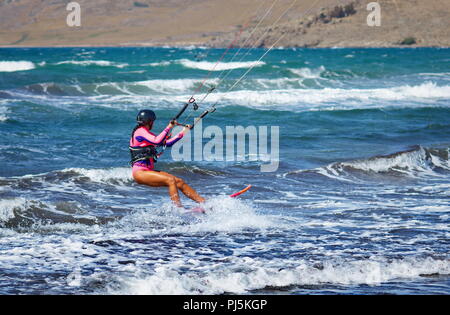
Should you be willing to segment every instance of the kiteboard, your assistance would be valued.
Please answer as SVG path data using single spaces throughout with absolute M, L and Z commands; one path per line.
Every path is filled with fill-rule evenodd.
M 249 190 L 252 186 L 253 185 L 248 185 L 247 187 L 242 190 L 231 195 L 230 196 L 231 198 L 235 198 L 243 194 Z

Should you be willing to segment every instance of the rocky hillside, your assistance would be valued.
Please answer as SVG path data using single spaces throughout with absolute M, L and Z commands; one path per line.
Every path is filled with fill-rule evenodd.
M 327 7 L 322 7 L 317 11 L 271 26 L 260 28 L 253 33 L 252 40 L 244 41 L 254 30 L 244 30 L 240 44 L 262 46 L 269 46 L 276 42 L 278 46 L 317 47 L 381 47 L 404 46 L 431 46 L 450 47 L 450 1 L 390 0 L 379 0 L 381 11 L 381 25 L 370 27 L 367 21 L 368 16 L 373 11 L 368 11 L 367 5 L 371 1 L 354 0 L 331 5 Z M 212 39 L 209 44 L 215 46 L 222 46 L 236 36 L 229 34 Z
M 381 7 L 381 27 L 369 27 L 366 20 L 369 13 L 367 5 L 371 0 L 272 0 L 97 0 L 77 0 L 81 8 L 81 27 L 69 27 L 66 22 L 66 17 L 70 12 L 65 9 L 70 0 L 0 0 L 0 46 L 115 46 L 144 45 L 148 46 L 163 45 L 205 45 L 219 47 L 228 46 L 236 37 L 236 33 L 243 31 L 236 44 L 250 46 L 288 46 L 311 47 L 384 47 L 408 45 L 419 46 L 450 46 L 450 0 L 377 0 Z M 268 10 L 273 4 L 273 10 Z M 260 19 L 267 14 L 266 19 Z

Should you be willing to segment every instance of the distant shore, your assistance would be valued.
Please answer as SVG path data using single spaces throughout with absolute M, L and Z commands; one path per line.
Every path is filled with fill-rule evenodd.
M 226 49 L 229 47 L 222 47 L 198 45 L 75 45 L 35 46 L 5 45 L 0 47 L 0 49 L 5 48 L 10 49 L 38 49 L 42 48 L 46 49 L 61 48 L 132 48 L 164 48 L 169 49 L 173 48 L 182 49 Z M 450 49 L 450 46 L 377 46 L 369 47 L 365 46 L 329 47 L 309 47 L 287 46 L 276 46 L 272 49 Z M 269 49 L 266 47 L 256 47 L 252 49 Z M 241 47 L 237 46 L 230 49 L 238 49 Z
M 80 27 L 68 27 L 66 20 L 68 12 L 63 4 L 50 0 L 39 1 L 23 0 L 19 1 L 0 2 L 0 47 L 179 47 L 194 46 L 224 48 L 233 43 L 235 47 L 283 47 L 338 48 L 442 47 L 450 47 L 450 37 L 447 32 L 450 27 L 450 1 L 432 0 L 424 2 L 412 0 L 378 0 L 380 7 L 380 26 L 369 26 L 368 17 L 372 11 L 368 10 L 369 0 L 305 0 L 294 2 L 290 0 L 280 0 L 276 2 L 256 0 L 188 0 L 181 2 L 168 0 L 136 1 L 124 0 L 120 1 L 102 0 L 94 1 L 78 0 L 82 9 L 82 22 Z

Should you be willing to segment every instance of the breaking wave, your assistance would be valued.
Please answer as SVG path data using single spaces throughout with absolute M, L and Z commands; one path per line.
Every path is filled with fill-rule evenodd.
M 430 81 L 417 86 L 405 86 L 371 89 L 316 88 L 311 88 L 304 83 L 303 79 L 285 78 L 281 79 L 258 79 L 250 80 L 239 86 L 232 92 L 221 92 L 227 89 L 229 83 L 224 83 L 219 91 L 208 95 L 208 102 L 219 102 L 229 105 L 238 105 L 261 109 L 272 109 L 281 105 L 286 105 L 289 109 L 308 110 L 336 110 L 393 107 L 435 106 L 437 102 L 450 98 L 450 85 L 440 86 Z M 201 80 L 193 79 L 174 79 L 170 80 L 151 80 L 132 82 L 112 82 L 69 85 L 54 83 L 42 83 L 25 86 L 25 92 L 37 95 L 73 96 L 112 96 L 129 97 L 133 104 L 136 96 L 150 97 L 160 103 L 172 103 L 176 100 L 180 99 L 184 101 L 190 98 L 194 89 L 201 84 Z M 217 84 L 218 79 L 207 81 L 207 86 Z M 107 103 L 114 107 L 114 100 L 106 99 Z M 8 91 L 13 95 L 21 94 L 16 91 Z M 27 95 L 18 95 L 25 98 Z
M 31 70 L 35 69 L 35 65 L 33 62 L 27 61 L 0 61 L 0 72 L 11 72 L 24 71 Z
M 435 148 L 425 148 L 421 146 L 417 146 L 411 149 L 384 156 L 377 156 L 366 159 L 357 160 L 348 162 L 339 162 L 333 163 L 327 166 L 311 170 L 290 172 L 285 175 L 312 173 L 320 174 L 330 178 L 344 181 L 382 179 L 397 177 L 419 178 L 424 177 L 438 177 L 447 176 L 450 171 L 449 149 Z
M 350 261 L 326 261 L 322 263 L 312 263 L 307 261 L 289 262 L 283 261 L 284 265 L 293 265 L 292 267 L 280 268 L 276 265 L 276 261 L 260 261 L 249 258 L 234 259 L 234 265 L 225 270 L 220 270 L 219 264 L 215 270 L 206 274 L 184 273 L 179 270 L 177 265 L 162 265 L 156 268 L 154 274 L 140 278 L 124 277 L 118 278 L 114 285 L 108 287 L 108 293 L 117 294 L 170 294 L 244 294 L 253 293 L 264 289 L 281 291 L 285 288 L 331 285 L 377 285 L 400 278 L 420 278 L 431 274 L 438 275 L 450 275 L 450 261 L 428 258 L 424 259 L 418 258 L 389 260 L 375 257 L 371 259 Z M 193 267 L 201 263 L 190 260 Z
M 260 61 L 236 62 L 218 62 L 198 61 L 194 61 L 187 59 L 180 59 L 172 62 L 166 61 L 159 62 L 147 64 L 150 66 L 155 66 L 153 67 L 162 66 L 169 66 L 173 64 L 177 64 L 182 66 L 186 68 L 194 69 L 206 71 L 219 71 L 237 69 L 247 68 L 254 67 L 259 67 L 264 65 L 267 63 Z
M 55 65 L 65 65 L 67 64 L 79 66 L 91 66 L 108 67 L 112 67 L 123 68 L 128 66 L 128 64 L 127 63 L 123 63 L 113 62 L 105 60 L 66 60 L 68 61 L 63 61 L 55 63 Z

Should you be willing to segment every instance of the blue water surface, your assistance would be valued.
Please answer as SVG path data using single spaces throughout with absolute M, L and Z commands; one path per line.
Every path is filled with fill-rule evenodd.
M 0 53 L 0 294 L 422 294 L 450 294 L 450 162 L 450 48 L 393 49 L 274 49 L 260 61 L 265 49 L 231 50 L 217 63 L 225 50 L 202 48 L 1 48 Z M 159 133 L 193 95 L 200 108 L 196 113 L 191 107 L 179 120 L 187 124 L 215 103 L 217 111 L 207 116 L 194 132 L 202 133 L 213 126 L 225 132 L 228 125 L 269 129 L 268 154 L 253 156 L 247 147 L 243 155 L 234 154 L 231 159 L 194 159 L 193 143 L 191 160 L 177 161 L 169 148 L 157 163 L 157 168 L 181 177 L 207 199 L 207 215 L 188 218 L 171 205 L 166 188 L 143 187 L 133 181 L 129 164 L 128 144 L 138 110 L 148 108 L 158 113 L 154 131 Z M 261 165 L 268 164 L 276 144 L 278 139 L 279 153 L 275 172 L 261 172 Z M 226 196 L 252 183 L 252 189 L 238 200 Z M 271 127 L 279 128 L 279 137 L 270 142 Z M 187 208 L 195 204 L 183 197 Z M 239 84 L 234 83 L 252 68 Z M 204 134 L 203 146 L 211 140 Z

